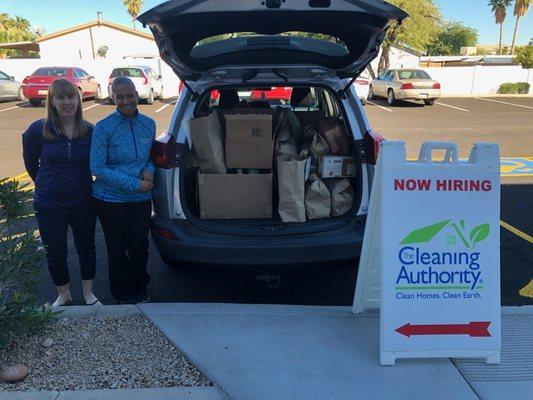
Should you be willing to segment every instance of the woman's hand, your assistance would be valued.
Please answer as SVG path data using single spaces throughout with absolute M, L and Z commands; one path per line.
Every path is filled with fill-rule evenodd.
M 140 190 L 143 192 L 145 192 L 150 191 L 153 187 L 153 183 L 154 182 L 142 179 L 141 180 Z

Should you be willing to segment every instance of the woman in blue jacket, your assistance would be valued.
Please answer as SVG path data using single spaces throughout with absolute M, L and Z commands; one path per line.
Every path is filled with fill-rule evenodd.
M 139 113 L 137 109 L 139 97 L 132 80 L 125 77 L 116 77 L 112 84 L 112 95 L 117 106 L 117 111 L 95 124 L 92 140 L 90 161 L 92 174 L 96 177 L 93 187 L 93 193 L 97 214 L 104 231 L 108 256 L 109 278 L 111 293 L 121 303 L 149 302 L 148 285 L 150 276 L 147 272 L 149 223 L 151 215 L 151 191 L 153 184 L 154 165 L 150 162 L 150 152 L 156 129 L 154 120 Z
M 96 262 L 95 257 L 95 227 L 96 217 L 91 199 L 92 181 L 89 166 L 91 136 L 93 128 L 89 123 L 83 120 L 81 101 L 77 87 L 67 80 L 59 79 L 50 84 L 47 100 L 47 117 L 32 123 L 22 136 L 23 142 L 23 156 L 26 169 L 29 175 L 35 183 L 34 208 L 42 241 L 45 246 L 47 263 L 52 280 L 58 291 L 58 297 L 52 306 L 66 305 L 72 301 L 69 285 L 70 279 L 67 263 L 67 234 L 69 225 L 73 233 L 75 246 L 78 254 L 82 280 L 84 301 L 88 305 L 101 305 L 93 292 Z

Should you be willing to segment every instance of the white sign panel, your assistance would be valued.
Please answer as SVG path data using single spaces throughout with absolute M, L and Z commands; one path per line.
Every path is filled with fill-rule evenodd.
M 490 363 L 499 362 L 500 342 L 500 280 L 499 225 L 500 203 L 499 152 L 496 144 L 475 144 L 468 162 L 458 162 L 456 144 L 424 143 L 419 162 L 406 162 L 403 142 L 383 142 L 370 205 L 378 210 L 367 223 L 364 239 L 381 243 L 379 256 L 373 258 L 380 264 L 377 269 L 381 270 L 381 363 L 387 365 L 394 364 L 396 357 L 483 357 Z M 362 276 L 369 271 L 370 257 L 362 256 L 359 275 L 363 283 L 369 279 Z M 435 163 L 430 160 L 433 149 L 447 149 L 444 161 Z

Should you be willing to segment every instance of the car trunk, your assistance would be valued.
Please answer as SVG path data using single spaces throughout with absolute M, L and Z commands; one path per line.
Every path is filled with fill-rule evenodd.
M 205 93 L 194 113 L 195 121 L 209 119 L 218 121 L 223 137 L 225 163 L 222 167 L 236 167 L 223 169 L 214 174 L 212 170 L 205 172 L 205 166 L 199 160 L 195 145 L 194 122 L 190 125 L 192 145 L 180 182 L 181 204 L 188 219 L 202 229 L 216 232 L 242 235 L 305 234 L 335 229 L 356 217 L 361 198 L 361 163 L 350 128 L 346 124 L 343 110 L 334 93 L 322 88 L 294 88 L 291 102 L 281 99 L 254 100 L 248 96 L 251 90 L 262 90 L 266 88 L 250 88 L 235 90 L 239 97 L 222 95 L 214 102 L 210 93 Z M 321 210 L 318 216 L 310 212 L 304 201 L 294 201 L 299 205 L 287 204 L 287 197 L 293 195 L 291 187 L 304 188 L 303 195 L 309 196 L 312 173 L 319 175 L 325 170 L 331 172 L 323 161 L 338 161 L 341 157 L 349 166 L 339 171 L 344 177 L 318 177 L 324 186 L 317 183 L 323 197 L 327 189 L 331 197 L 341 184 L 345 186 L 343 205 L 325 214 L 328 203 L 324 198 L 310 203 L 311 207 L 318 205 Z M 237 147 L 232 149 L 231 136 L 236 123 L 240 121 L 258 120 L 261 124 L 272 119 L 272 144 L 260 144 L 256 147 Z M 318 146 L 307 138 L 300 141 L 294 136 L 306 130 L 310 132 L 328 123 L 342 128 L 345 139 L 340 141 L 346 148 L 336 148 L 337 156 L 316 151 Z M 300 173 L 291 177 L 289 195 L 281 183 L 277 157 L 294 151 L 304 155 L 300 157 L 306 163 L 305 167 L 300 166 Z M 270 152 L 270 164 L 256 164 L 258 158 Z M 252 214 L 259 212 L 260 216 L 240 217 L 239 213 L 246 214 L 251 210 Z M 339 195 L 335 195 L 336 205 L 341 204 Z M 265 211 L 265 205 L 271 208 L 271 212 Z M 289 131 L 289 140 L 287 136 L 282 131 Z M 305 154 L 309 146 L 313 150 Z M 306 96 L 302 96 L 307 91 L 311 93 Z M 333 174 L 340 173 L 336 168 Z M 228 87 L 223 91 L 228 94 Z

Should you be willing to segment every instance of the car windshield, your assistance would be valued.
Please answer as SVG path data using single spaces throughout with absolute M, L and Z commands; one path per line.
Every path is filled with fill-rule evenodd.
M 421 70 L 402 70 L 397 72 L 400 80 L 407 79 L 431 79 L 430 77 L 425 71 Z
M 36 70 L 33 74 L 35 76 L 66 76 L 67 74 L 67 68 L 53 68 L 47 67 L 45 68 L 40 68 Z
M 144 76 L 141 70 L 137 68 L 117 68 L 119 69 L 114 69 L 111 76 L 113 78 L 123 76 L 127 77 L 131 77 L 135 78 Z

